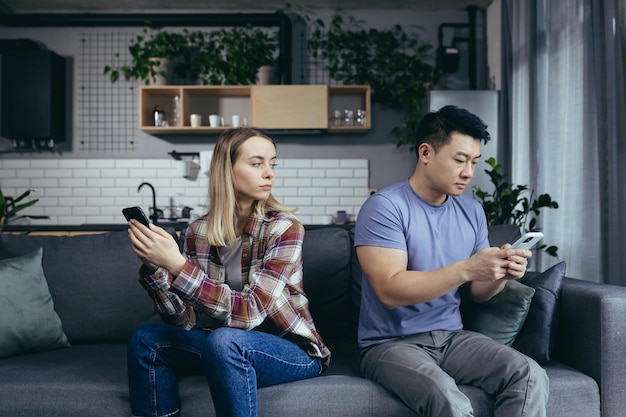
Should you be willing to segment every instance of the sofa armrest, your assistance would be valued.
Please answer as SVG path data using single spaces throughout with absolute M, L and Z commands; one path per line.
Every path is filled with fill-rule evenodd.
M 574 368 L 593 378 L 600 387 L 602 417 L 613 417 L 622 416 L 626 406 L 626 398 L 623 394 L 626 390 L 626 318 L 626 287 L 603 284 L 569 278 L 564 278 L 560 301 L 560 314 L 554 359 Z

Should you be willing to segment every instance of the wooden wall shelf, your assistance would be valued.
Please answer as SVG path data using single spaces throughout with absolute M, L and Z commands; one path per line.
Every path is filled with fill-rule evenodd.
M 270 130 L 281 130 L 288 131 L 302 129 L 308 130 L 315 129 L 332 133 L 363 133 L 371 130 L 371 106 L 370 97 L 371 91 L 369 86 L 284 85 L 221 86 L 144 86 L 140 87 L 139 108 L 140 113 L 139 128 L 146 133 L 157 135 L 182 134 L 219 134 L 231 127 L 233 115 L 239 115 L 248 125 Z M 154 109 L 157 104 L 164 109 L 170 124 L 175 96 L 180 97 L 181 117 L 180 124 L 176 126 L 160 127 L 154 126 Z M 336 125 L 333 116 L 335 110 L 342 111 L 347 108 L 355 113 L 358 108 L 364 110 L 366 115 L 365 123 L 361 125 Z M 218 114 L 223 120 L 224 126 L 210 127 L 208 119 L 210 114 Z M 190 115 L 196 113 L 202 115 L 202 124 L 198 127 L 191 127 L 190 122 Z

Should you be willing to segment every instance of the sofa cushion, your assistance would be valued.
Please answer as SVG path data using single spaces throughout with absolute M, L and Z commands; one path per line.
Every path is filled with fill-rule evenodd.
M 61 321 L 54 310 L 53 300 L 50 294 L 42 268 L 42 249 L 38 248 L 34 251 L 20 257 L 4 259 L 0 261 L 0 328 L 0 358 L 28 352 L 45 350 L 70 346 L 63 331 Z
M 520 331 L 518 338 L 514 342 L 513 347 L 542 364 L 550 360 L 550 355 L 555 342 L 558 319 L 558 304 L 562 283 L 566 268 L 566 264 L 563 260 L 540 274 L 532 273 L 526 274 L 520 281 L 536 290 L 526 321 Z
M 535 289 L 516 281 L 507 281 L 503 290 L 488 301 L 481 303 L 472 302 L 466 285 L 461 291 L 463 301 L 461 310 L 464 328 L 484 334 L 499 342 L 510 346 L 516 338 L 528 314 Z
M 126 230 L 105 233 L 73 236 L 32 236 L 0 234 L 0 259 L 8 257 L 21 256 L 38 248 L 43 247 L 43 268 L 49 289 L 55 304 L 55 309 L 63 324 L 63 329 L 71 344 L 84 343 L 114 343 L 125 342 L 129 333 L 141 323 L 161 321 L 154 309 L 152 301 L 137 281 L 138 273 L 141 263 L 132 250 Z
M 351 268 L 351 250 L 350 239 L 347 231 L 340 228 L 331 227 L 311 230 L 306 230 L 303 245 L 303 272 L 304 288 L 310 303 L 310 310 L 317 329 L 327 344 L 329 339 L 339 339 L 354 336 L 355 326 L 351 324 L 350 274 Z

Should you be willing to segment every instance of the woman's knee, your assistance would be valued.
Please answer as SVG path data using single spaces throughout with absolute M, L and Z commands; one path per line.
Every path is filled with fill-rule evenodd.
M 241 353 L 241 338 L 245 336 L 245 331 L 226 327 L 214 329 L 207 337 L 204 348 L 204 352 L 203 356 L 208 355 L 212 357 L 223 357 L 231 355 L 233 352 L 237 352 Z
M 146 324 L 136 328 L 131 332 L 128 338 L 128 347 L 138 346 L 142 346 L 151 345 L 155 342 L 161 339 L 160 330 L 164 324 L 154 323 L 152 324 Z

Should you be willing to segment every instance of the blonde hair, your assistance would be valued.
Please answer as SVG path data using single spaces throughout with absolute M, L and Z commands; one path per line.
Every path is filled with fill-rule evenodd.
M 233 176 L 233 166 L 239 156 L 242 144 L 251 137 L 260 137 L 269 140 L 276 147 L 275 141 L 259 129 L 248 127 L 241 127 L 227 130 L 218 139 L 214 148 L 209 171 L 209 207 L 207 223 L 208 227 L 207 234 L 208 244 L 216 246 L 228 246 L 236 239 L 235 220 L 235 210 L 237 202 Z M 253 212 L 259 216 L 263 216 L 270 211 L 279 211 L 291 213 L 297 212 L 281 204 L 271 193 L 267 200 L 255 200 Z

